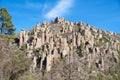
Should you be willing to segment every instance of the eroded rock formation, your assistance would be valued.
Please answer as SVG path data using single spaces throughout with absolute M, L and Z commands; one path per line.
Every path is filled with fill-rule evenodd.
M 76 60 L 78 60 L 78 66 L 79 64 L 78 70 L 81 70 L 81 67 L 80 67 L 83 61 L 87 63 L 85 64 L 89 67 L 87 68 L 92 68 L 92 66 L 95 66 L 102 71 L 109 69 L 109 65 L 106 64 L 111 63 L 117 63 L 118 61 L 118 52 L 120 49 L 120 40 L 118 35 L 114 33 L 101 30 L 85 24 L 81 22 L 70 22 L 65 20 L 65 19 L 57 17 L 54 22 L 48 23 L 45 21 L 43 21 L 42 25 L 38 24 L 30 31 L 26 31 L 22 30 L 19 35 L 19 46 L 20 48 L 24 46 L 25 46 L 26 49 L 30 58 L 33 58 L 33 62 L 34 62 L 33 66 L 33 70 L 37 68 L 41 69 L 40 70 L 44 69 L 50 72 L 52 64 L 67 56 L 70 56 L 70 61 L 71 63 L 75 61 Z M 76 58 L 75 60 L 73 57 L 74 54 L 78 54 L 76 55 L 79 56 L 79 60 Z

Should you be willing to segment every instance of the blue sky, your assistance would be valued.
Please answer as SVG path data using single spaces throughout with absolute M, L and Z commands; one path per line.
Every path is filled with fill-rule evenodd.
M 69 21 L 73 21 L 73 22 L 77 21 L 81 21 L 85 23 L 89 24 L 98 28 L 102 28 L 101 29 L 115 32 L 120 33 L 120 0 L 0 0 L 0 8 L 5 7 L 6 7 L 12 16 L 12 20 L 14 24 L 17 29 L 16 32 L 18 32 L 22 29 L 23 29 L 27 30 L 32 29 L 39 21 L 41 24 L 42 20 L 50 21 L 53 20 L 56 16 L 63 17 Z

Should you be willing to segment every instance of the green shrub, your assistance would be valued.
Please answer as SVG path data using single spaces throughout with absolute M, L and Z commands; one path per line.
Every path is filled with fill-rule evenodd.
M 15 41 L 14 40 L 15 38 L 15 34 L 10 35 L 0 34 L 0 38 L 7 40 L 9 42 Z
M 12 51 L 11 53 L 11 57 L 5 62 L 3 67 L 4 79 L 9 80 L 17 80 L 18 78 L 18 77 L 22 76 L 25 72 L 29 71 L 29 67 L 30 67 L 32 62 L 30 61 L 32 60 L 28 59 L 24 52 L 20 51 Z

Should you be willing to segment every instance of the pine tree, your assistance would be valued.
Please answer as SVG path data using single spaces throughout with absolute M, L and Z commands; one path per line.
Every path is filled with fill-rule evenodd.
M 14 25 L 11 20 L 13 18 L 11 16 L 6 8 L 1 8 L 0 11 L 0 33 L 3 34 L 10 34 L 8 35 L 15 33 L 13 32 L 17 29 L 13 27 L 15 26 Z

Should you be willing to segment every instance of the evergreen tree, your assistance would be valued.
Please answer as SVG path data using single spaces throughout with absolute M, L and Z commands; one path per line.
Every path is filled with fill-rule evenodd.
M 0 33 L 3 34 L 10 34 L 8 35 L 15 33 L 13 32 L 17 29 L 15 28 L 14 27 L 14 26 L 11 20 L 12 17 L 10 15 L 6 8 L 1 8 L 0 11 Z

